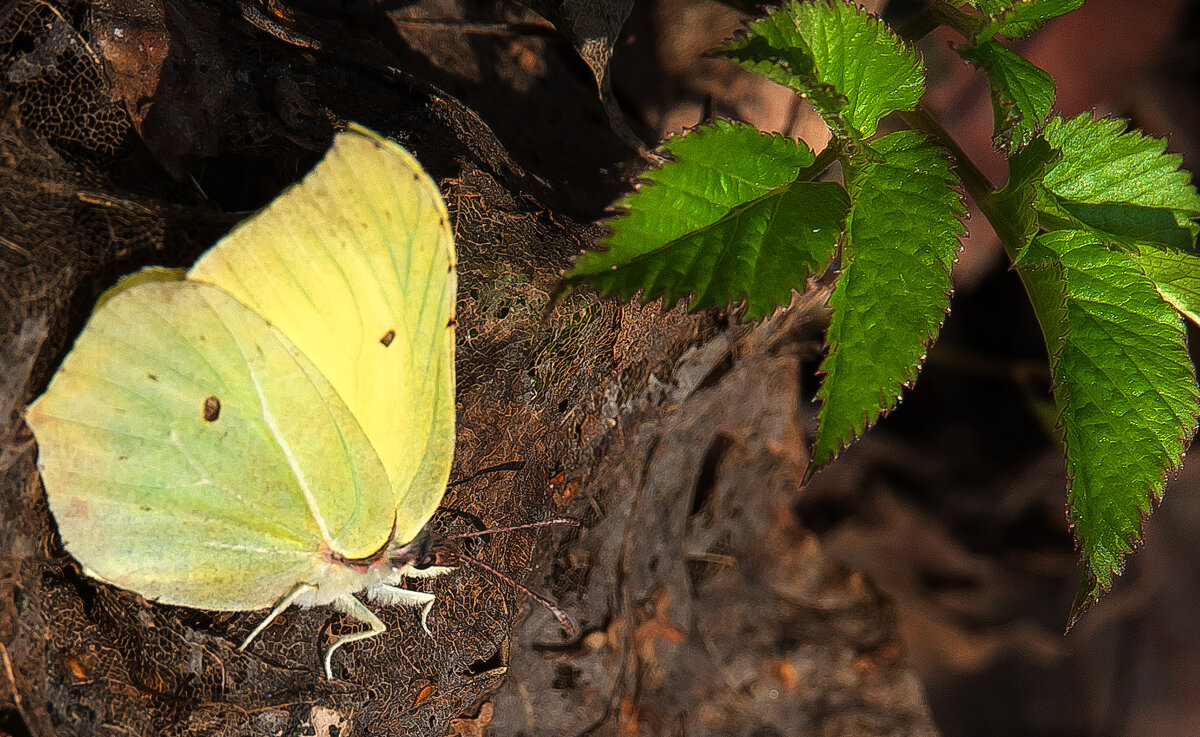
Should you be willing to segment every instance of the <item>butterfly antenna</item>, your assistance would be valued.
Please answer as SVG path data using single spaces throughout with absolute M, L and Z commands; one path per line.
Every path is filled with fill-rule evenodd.
M 536 528 L 555 525 L 581 526 L 579 520 L 567 517 L 557 517 L 536 522 L 504 527 L 491 528 L 470 532 L 458 533 L 442 538 L 444 540 L 479 537 L 496 533 Z
M 567 614 L 553 602 L 475 557 L 456 548 L 452 554 L 465 562 L 483 569 L 527 595 L 547 609 L 559 623 L 563 630 L 569 637 L 574 636 L 576 629 Z M 573 526 L 577 526 L 581 524 L 578 520 L 566 517 L 556 517 L 536 522 L 455 534 L 442 539 L 443 543 L 456 539 L 475 538 L 496 533 L 537 528 L 561 524 Z
M 481 476 L 493 473 L 505 471 L 518 471 L 523 469 L 525 465 L 525 461 L 510 461 L 482 469 L 468 476 L 448 483 L 446 488 L 449 488 L 467 483 Z
M 554 603 L 548 599 L 480 560 L 466 553 L 459 551 L 454 554 L 464 561 L 488 572 L 527 595 L 547 609 L 555 618 L 568 637 L 574 637 L 576 630 L 574 624 L 566 613 Z

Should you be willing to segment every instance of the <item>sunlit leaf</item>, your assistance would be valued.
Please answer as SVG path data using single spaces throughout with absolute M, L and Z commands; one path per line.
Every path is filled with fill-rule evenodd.
M 1200 215 L 1200 201 L 1187 173 L 1179 169 L 1182 157 L 1165 153 L 1167 140 L 1149 138 L 1136 131 L 1126 131 L 1126 122 L 1112 119 L 1093 120 L 1089 113 L 1069 120 L 1054 118 L 1048 122 L 1044 134 L 1048 143 L 1063 154 L 1046 172 L 1043 182 L 1066 213 L 1099 233 L 1111 235 L 1121 242 L 1149 241 L 1175 248 L 1190 248 L 1196 237 L 1197 225 L 1192 219 Z
M 834 314 L 828 333 L 829 354 L 821 366 L 825 379 L 819 391 L 819 427 L 812 458 L 813 466 L 824 463 L 896 403 L 902 388 L 913 383 L 928 346 L 934 340 L 949 306 L 950 268 L 960 247 L 965 212 L 944 150 L 919 133 L 904 131 L 873 141 L 874 153 L 883 159 L 863 157 L 847 169 L 847 187 L 852 199 L 842 257 L 842 270 L 830 302 Z
M 791 139 L 759 132 L 748 126 L 719 121 L 668 141 L 663 150 L 675 160 L 645 174 L 641 188 L 617 204 L 621 214 L 610 221 L 611 235 L 605 240 L 606 250 L 582 254 L 566 276 L 568 280 L 587 281 L 605 295 L 632 296 L 640 291 L 644 301 L 663 296 L 670 302 L 692 294 L 692 309 L 745 302 L 745 316 L 756 319 L 787 303 L 793 289 L 802 289 L 809 274 L 823 270 L 841 233 L 847 207 L 846 193 L 838 183 L 795 181 L 800 171 L 814 161 L 811 150 Z
M 1055 98 L 1055 85 L 1050 75 L 1002 45 L 994 41 L 988 41 L 976 47 L 961 47 L 958 53 L 985 71 L 991 95 L 994 117 L 993 144 L 999 148 L 1009 150 L 1022 148 L 1043 128 Z
M 1142 537 L 1142 521 L 1151 511 L 1152 501 L 1161 498 L 1165 475 L 1179 467 L 1185 447 L 1197 428 L 1196 413 L 1200 399 L 1180 317 L 1128 254 L 1107 248 L 1093 233 L 1066 230 L 1038 235 L 1017 259 L 1046 337 L 1067 460 L 1070 517 L 1086 568 L 1084 585 L 1073 609 L 1074 618 L 1111 586 L 1112 577 L 1122 572 L 1124 557 Z
M 791 2 L 750 23 L 744 32 L 716 53 L 770 79 L 790 87 L 807 96 L 837 137 L 857 139 L 872 136 L 880 119 L 892 111 L 912 109 L 924 93 L 924 72 L 918 55 L 879 20 L 854 4 L 839 1 L 831 2 Z
M 1021 38 L 1030 34 L 1042 27 L 1047 21 L 1077 9 L 1083 5 L 1084 0 L 972 0 L 971 4 L 994 19 L 985 34 L 989 36 L 994 34 L 1013 39 Z

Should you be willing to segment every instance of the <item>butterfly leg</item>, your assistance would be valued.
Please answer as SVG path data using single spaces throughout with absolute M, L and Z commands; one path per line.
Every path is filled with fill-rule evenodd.
M 421 610 L 421 625 L 425 632 L 432 638 L 432 633 L 427 624 L 427 619 L 433 605 L 435 598 L 433 594 L 405 589 L 384 583 L 378 583 L 368 589 L 368 595 L 372 600 L 376 600 L 385 605 L 398 605 L 419 606 Z
M 353 595 L 345 594 L 332 602 L 335 607 L 344 613 L 368 625 L 369 629 L 344 635 L 335 640 L 327 649 L 324 660 L 325 673 L 328 679 L 332 680 L 331 660 L 333 653 L 343 645 L 376 636 L 383 633 L 387 628 L 377 616 Z
M 266 618 L 249 634 L 237 649 L 239 651 L 244 651 L 248 645 L 284 611 L 294 603 L 300 597 L 316 590 L 315 586 L 305 583 L 300 583 L 281 599 Z

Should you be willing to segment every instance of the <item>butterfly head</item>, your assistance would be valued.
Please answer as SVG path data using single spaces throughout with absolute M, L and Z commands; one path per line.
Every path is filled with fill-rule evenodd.
M 413 577 L 423 577 L 440 575 L 452 569 L 457 563 L 456 555 L 450 544 L 443 540 L 436 540 L 427 525 L 412 541 L 393 549 L 389 554 L 388 562 L 393 572 Z

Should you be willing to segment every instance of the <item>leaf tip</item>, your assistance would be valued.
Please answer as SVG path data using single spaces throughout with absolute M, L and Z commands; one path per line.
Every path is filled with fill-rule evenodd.
M 1064 633 L 1070 632 L 1085 612 L 1091 608 L 1098 600 L 1103 591 L 1096 578 L 1089 569 L 1086 568 L 1070 609 Z

